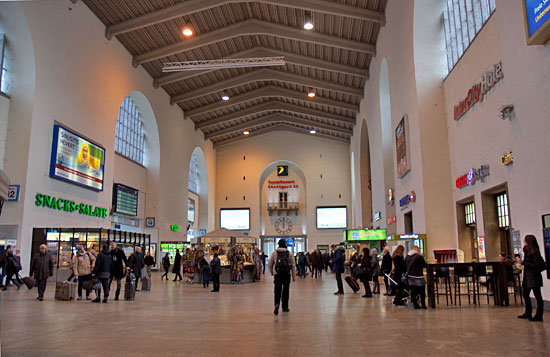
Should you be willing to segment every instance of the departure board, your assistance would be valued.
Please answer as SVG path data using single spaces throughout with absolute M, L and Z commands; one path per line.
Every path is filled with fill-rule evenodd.
M 115 183 L 113 189 L 113 204 L 114 212 L 132 216 L 137 216 L 138 212 L 138 190 L 124 185 Z

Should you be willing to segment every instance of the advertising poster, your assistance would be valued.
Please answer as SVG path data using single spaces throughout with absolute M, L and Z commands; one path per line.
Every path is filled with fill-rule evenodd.
M 478 256 L 480 261 L 484 261 L 486 260 L 485 245 L 484 240 L 484 236 L 479 236 L 478 239 Z
M 540 44 L 544 43 L 548 36 L 544 36 L 540 39 L 537 38 L 539 34 L 544 31 L 543 27 L 547 27 L 549 25 L 550 17 L 550 1 L 546 0 L 524 0 L 526 21 L 527 25 L 527 36 L 529 40 L 529 44 Z
M 397 166 L 397 177 L 401 178 L 410 170 L 408 158 L 406 138 L 405 118 L 403 117 L 397 127 L 395 131 L 396 146 Z
M 92 189 L 99 191 L 103 191 L 105 149 L 87 140 L 75 133 L 59 125 L 54 125 L 52 149 L 50 168 L 50 176 Z
M 349 242 L 368 241 L 379 241 L 386 240 L 387 236 L 386 229 L 370 229 L 366 230 L 347 230 L 345 236 L 345 240 Z

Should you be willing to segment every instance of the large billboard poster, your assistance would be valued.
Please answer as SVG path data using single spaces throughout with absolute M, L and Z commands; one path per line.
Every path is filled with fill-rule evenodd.
M 526 25 L 528 44 L 544 44 L 550 37 L 550 0 L 524 0 L 524 6 Z
M 73 132 L 57 124 L 54 126 L 51 158 L 50 167 L 50 176 L 56 178 L 80 185 L 94 190 L 103 191 L 104 175 L 104 167 L 105 149 L 95 144 Z
M 402 178 L 410 169 L 408 158 L 406 138 L 406 128 L 405 117 L 403 117 L 396 128 L 395 133 L 396 145 L 397 167 L 397 173 L 399 178 Z
M 367 229 L 363 230 L 347 230 L 344 236 L 345 241 L 349 242 L 360 241 L 382 241 L 387 239 L 387 234 L 386 229 Z

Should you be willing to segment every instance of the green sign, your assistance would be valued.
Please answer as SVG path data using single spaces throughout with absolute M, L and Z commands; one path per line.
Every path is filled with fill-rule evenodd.
M 350 242 L 371 241 L 386 240 L 387 236 L 386 229 L 367 229 L 365 230 L 346 230 L 344 234 L 345 241 Z
M 177 232 L 179 230 L 180 226 L 178 225 L 170 225 L 171 232 L 172 231 Z
M 52 209 L 61 210 L 67 212 L 73 213 L 75 212 L 82 215 L 85 215 L 94 217 L 107 218 L 107 209 L 83 203 L 78 204 L 74 201 L 69 200 L 61 198 L 58 198 L 38 193 L 37 193 L 35 197 L 35 205 L 39 207 L 46 207 Z

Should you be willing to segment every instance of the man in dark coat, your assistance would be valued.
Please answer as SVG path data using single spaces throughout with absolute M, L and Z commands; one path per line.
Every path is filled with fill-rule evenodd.
M 53 261 L 51 255 L 47 251 L 46 245 L 42 244 L 40 247 L 40 252 L 34 256 L 31 265 L 31 272 L 38 283 L 38 295 L 37 300 L 42 301 L 45 291 L 47 284 L 47 279 L 53 276 L 53 272 L 54 266 Z
M 176 252 L 174 260 L 173 268 L 173 272 L 175 275 L 175 276 L 173 281 L 182 280 L 182 277 L 180 272 L 181 266 L 181 260 L 182 258 L 180 252 L 179 254 L 179 249 L 176 249 Z M 179 280 L 178 278 L 179 276 Z
M 338 291 L 333 294 L 336 295 L 342 295 L 344 294 L 342 278 L 341 276 L 345 271 L 345 267 L 344 248 L 340 246 L 341 247 L 336 247 L 336 245 L 332 245 L 331 247 L 334 251 L 334 258 L 330 262 L 332 265 L 332 269 L 336 276 Z
M 220 285 L 219 278 L 222 272 L 221 269 L 221 263 L 219 258 L 217 252 L 214 252 L 214 257 L 210 263 L 211 272 L 213 284 L 213 288 L 212 292 L 219 292 Z
M 136 291 L 140 291 L 137 289 L 139 278 L 140 280 L 141 275 L 141 271 L 144 266 L 144 260 L 143 256 L 141 252 L 141 247 L 136 247 L 135 252 L 131 254 L 129 258 L 128 259 L 128 266 L 133 273 L 134 273 L 136 281 L 135 280 Z
M 112 262 L 112 269 L 110 273 L 109 286 L 111 285 L 112 281 L 116 279 L 117 283 L 117 287 L 114 300 L 119 300 L 119 298 L 121 287 L 121 282 L 125 275 L 124 266 L 128 267 L 128 264 L 126 256 L 123 250 L 118 247 L 116 242 L 110 242 L 110 254 Z
M 384 276 L 384 281 L 386 292 L 384 295 L 388 296 L 393 294 L 392 293 L 388 278 L 385 274 L 389 275 L 391 273 L 392 269 L 392 263 L 393 261 L 388 247 L 384 247 L 383 250 L 384 255 L 383 253 L 382 265 L 381 270 Z
M 109 280 L 112 269 L 112 258 L 109 252 L 109 247 L 106 245 L 104 245 L 100 253 L 97 257 L 93 272 L 92 274 L 100 281 L 104 291 L 104 296 L 103 303 L 107 303 L 107 300 L 109 296 L 110 288 Z M 101 294 L 101 288 L 96 291 L 96 299 L 91 302 L 99 303 Z

